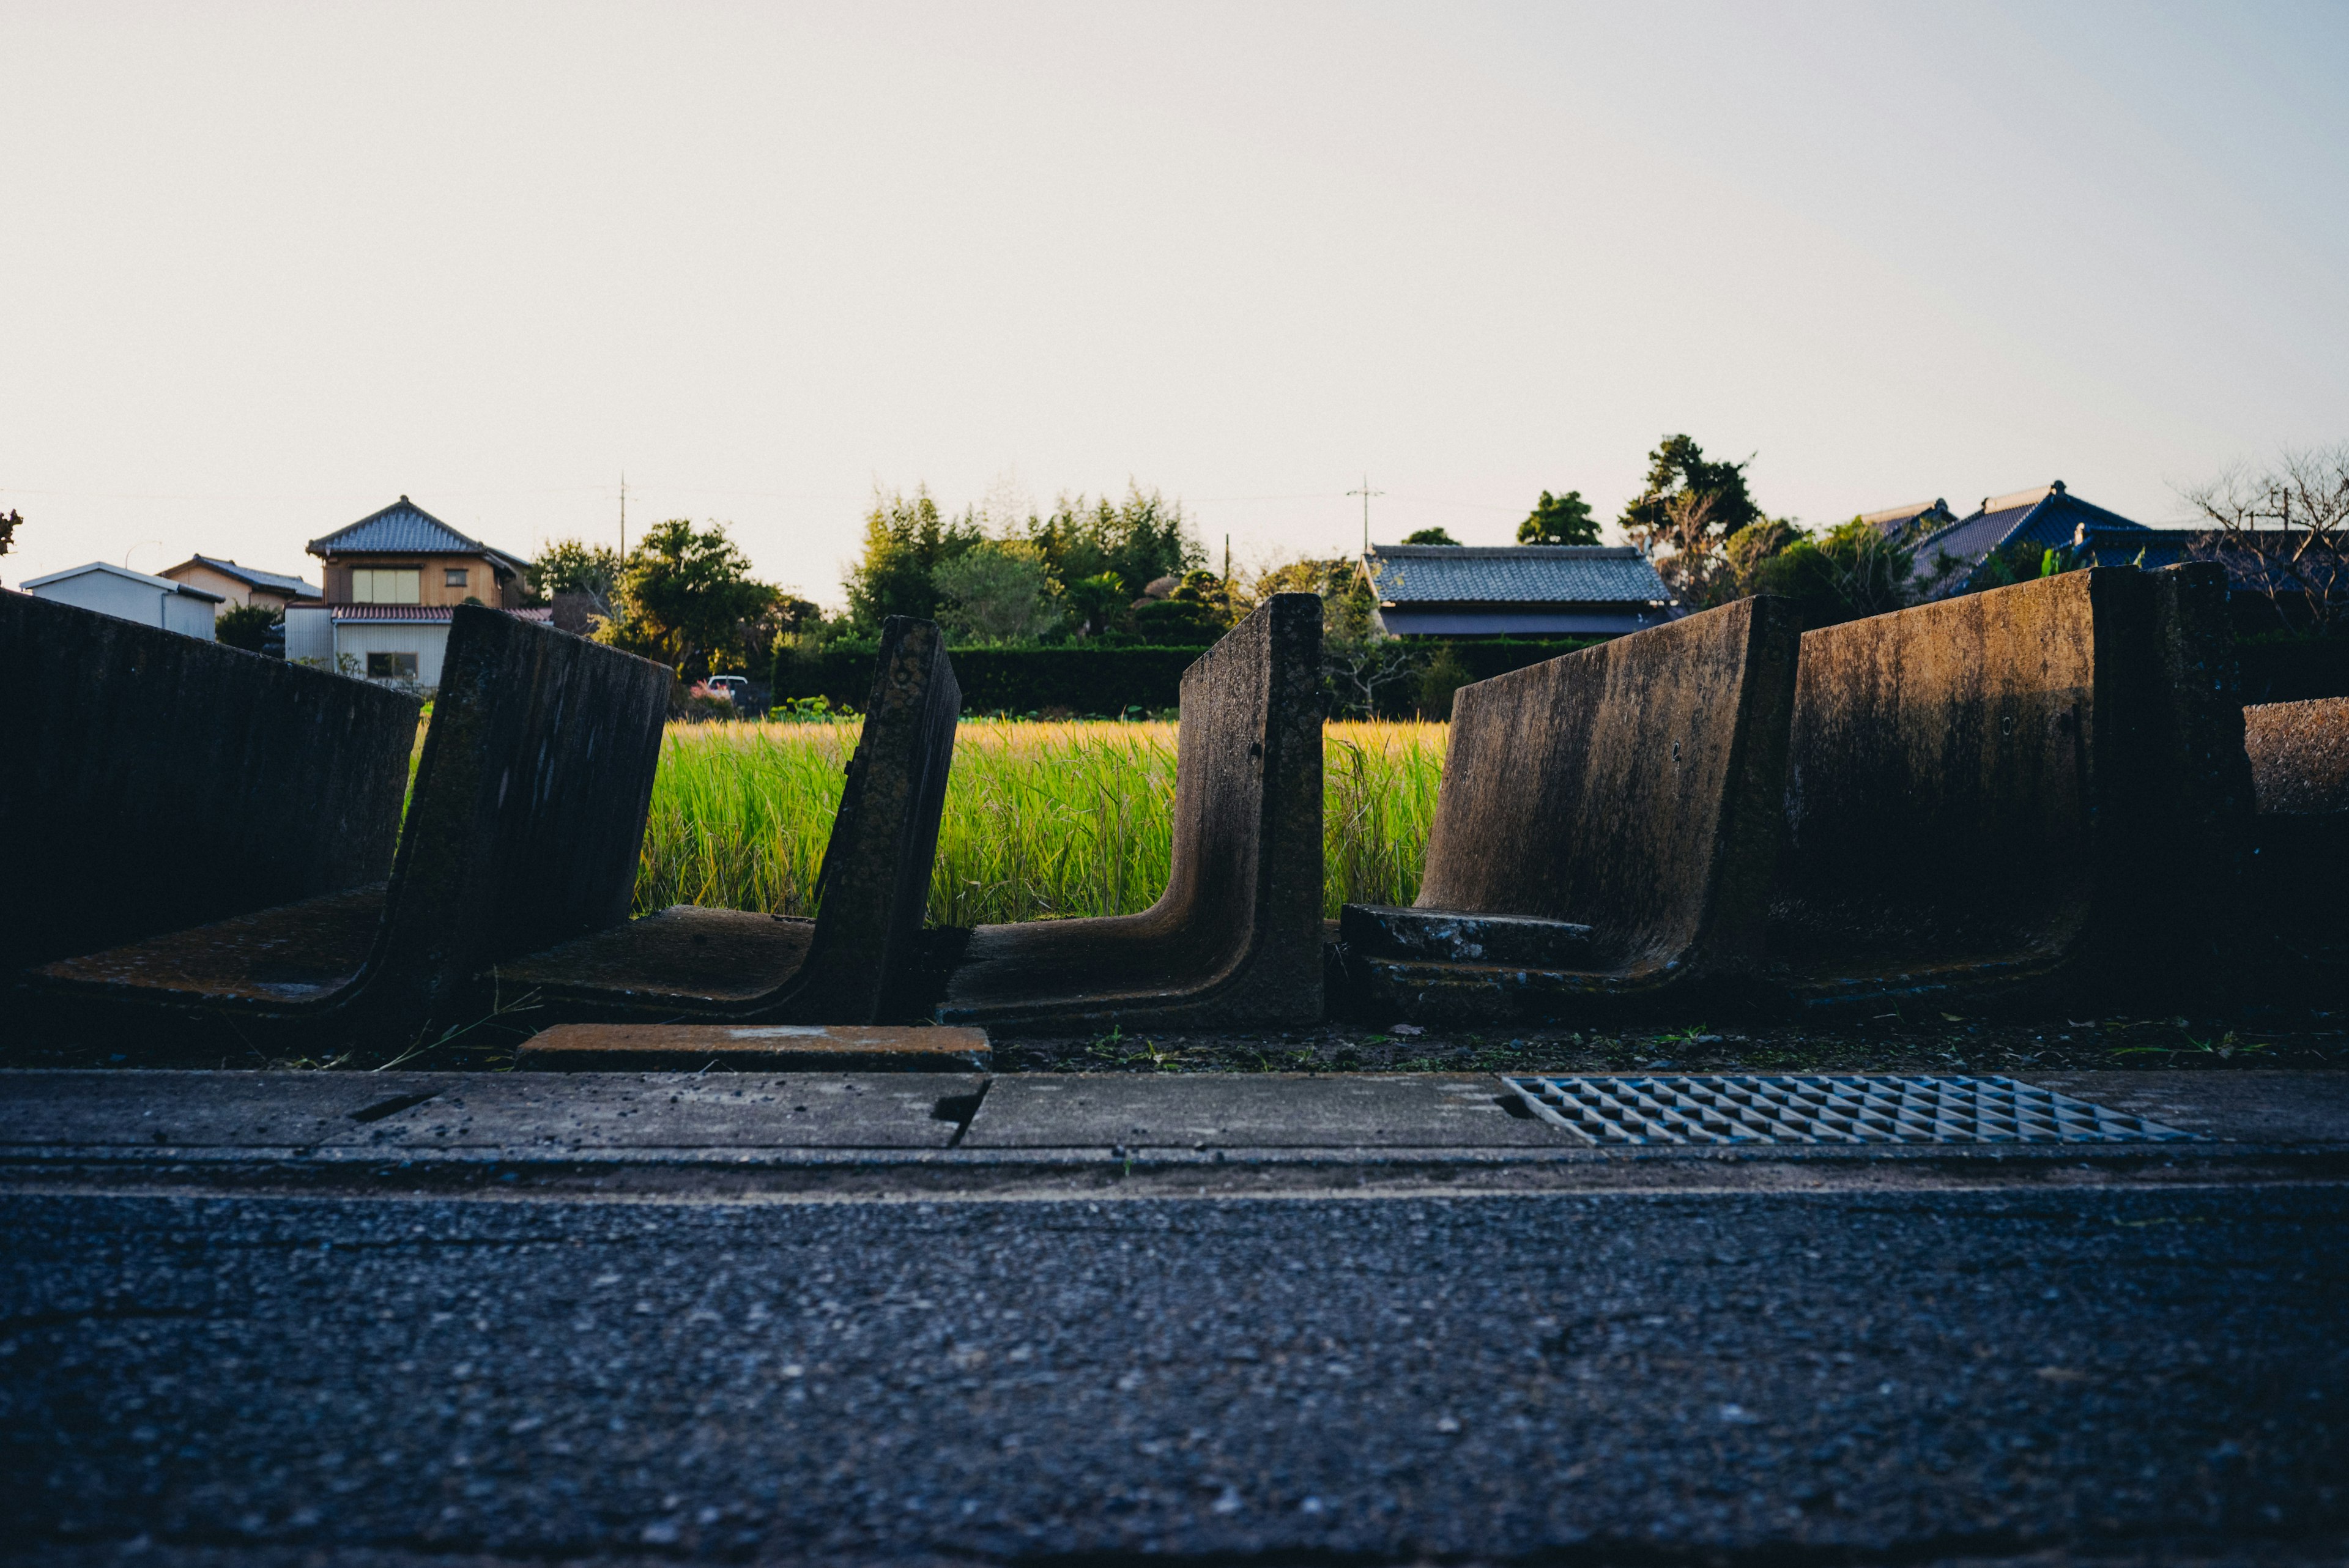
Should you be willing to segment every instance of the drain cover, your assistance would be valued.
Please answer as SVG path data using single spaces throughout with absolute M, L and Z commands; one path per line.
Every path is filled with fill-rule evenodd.
M 1541 1117 L 1600 1145 L 1896 1143 L 2060 1143 L 2196 1141 L 2193 1134 L 2003 1077 L 1936 1076 L 1584 1076 L 1513 1075 L 1504 1077 Z

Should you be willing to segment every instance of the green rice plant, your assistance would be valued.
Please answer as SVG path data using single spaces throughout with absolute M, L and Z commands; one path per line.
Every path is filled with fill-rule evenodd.
M 931 923 L 960 925 L 1133 912 L 1150 906 L 1164 887 L 1170 857 L 1177 726 L 1166 722 L 963 721 L 957 733 L 927 911 Z M 814 913 L 815 882 L 859 724 L 849 721 L 672 726 L 664 743 L 635 897 L 640 912 L 679 902 L 788 914 Z M 1407 903 L 1414 897 L 1439 781 L 1446 727 L 1427 723 L 1342 722 L 1328 725 L 1325 754 L 1326 915 L 1346 901 Z

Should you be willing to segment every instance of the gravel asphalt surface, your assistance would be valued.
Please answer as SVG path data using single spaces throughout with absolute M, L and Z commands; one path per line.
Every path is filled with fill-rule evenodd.
M 2348 1538 L 2349 1189 L 2313 1182 L 2002 1191 L 897 1199 L 812 1196 L 734 1203 L 651 1198 L 294 1197 L 20 1190 L 0 1197 L 0 1504 L 21 1557 L 111 1561 L 150 1542 L 158 1559 L 314 1562 L 320 1547 L 450 1555 L 1036 1560 L 1144 1551 L 1209 1560 L 1668 1562 L 1920 1562 L 2033 1552 L 2231 1561 L 2334 1556 Z

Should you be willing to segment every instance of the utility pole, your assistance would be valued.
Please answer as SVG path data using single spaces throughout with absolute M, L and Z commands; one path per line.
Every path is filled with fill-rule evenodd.
M 1383 495 L 1384 492 L 1371 489 L 1366 473 L 1361 489 L 1347 493 L 1350 495 L 1359 495 L 1362 497 L 1363 518 L 1363 533 L 1362 554 L 1367 556 L 1370 542 L 1369 523 L 1370 501 L 1372 496 Z
M 625 470 L 621 476 L 619 496 L 619 557 L 625 562 L 626 556 L 626 492 Z

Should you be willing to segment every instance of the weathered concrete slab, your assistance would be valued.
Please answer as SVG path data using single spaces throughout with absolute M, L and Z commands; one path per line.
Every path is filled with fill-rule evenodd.
M 210 1029 L 221 1041 L 319 1050 L 410 1043 L 463 998 L 477 972 L 502 957 L 618 922 L 628 910 L 671 678 L 665 667 L 479 606 L 455 611 L 444 670 L 390 880 L 379 895 L 348 895 L 330 908 L 298 904 L 52 964 L 42 971 L 47 1000 L 80 1030 L 149 1037 L 175 1021 L 191 1035 Z
M 0 844 L 8 846 L 0 874 L 0 974 L 191 925 L 382 880 L 389 870 L 419 704 L 389 690 L 26 594 L 0 592 Z
M 1009 1031 L 1123 1026 L 1180 1027 L 1257 1026 L 1318 1022 L 1321 1015 L 1322 732 L 1319 694 L 1320 600 L 1311 594 L 1276 595 L 1202 656 L 1184 675 L 1172 857 L 1167 889 L 1151 909 L 1138 915 L 978 927 L 951 970 L 938 1020 Z
M 932 1149 L 951 1144 L 987 1081 L 974 1073 L 472 1074 L 305 1072 L 0 1071 L 0 1155 L 29 1148 L 165 1156 L 190 1151 L 409 1156 L 439 1153 L 565 1159 L 650 1150 Z
M 1789 839 L 1772 909 L 1770 951 L 1795 998 L 1810 1005 L 1883 1009 L 1937 996 L 1981 1006 L 2077 1006 L 2123 993 L 2137 1006 L 2213 969 L 2202 938 L 2224 920 L 2234 848 L 2222 839 L 2248 806 L 2248 780 L 2228 741 L 2233 683 L 2221 620 L 2199 602 L 2223 587 L 2200 566 L 2159 574 L 2095 568 L 1808 632 L 1802 640 L 1786 800 Z
M 931 621 L 893 616 L 885 624 L 864 721 L 819 875 L 819 916 L 812 923 L 745 912 L 680 906 L 502 963 L 496 977 L 503 986 L 536 991 L 547 1016 L 583 1021 L 715 1021 L 870 1024 L 924 1016 L 931 989 L 923 973 L 922 927 L 961 698 L 941 629 Z
M 1022 1075 L 995 1078 L 962 1144 L 969 1148 L 1361 1148 L 1364 1149 L 1563 1147 L 1577 1143 L 1570 1136 L 1523 1113 L 1519 1098 L 1489 1075 Z
M 740 1071 L 798 1072 L 984 1071 L 992 1061 L 985 1031 L 945 1026 L 860 1026 L 799 1024 L 561 1024 L 524 1041 L 517 1050 L 517 1067 L 543 1071 Z
M 1588 927 L 1588 950 L 1576 965 L 1540 962 L 1527 951 L 1453 962 L 1429 959 L 1365 909 L 1349 909 L 1340 926 L 1354 1008 L 1426 1022 L 1578 1018 L 1672 1003 L 1693 1006 L 1752 982 L 1760 969 L 1768 887 L 1776 852 L 1799 625 L 1789 601 L 1753 598 L 1464 688 L 1455 697 L 1449 751 L 1417 909 L 1425 915 L 1516 916 Z
M 365 1141 L 369 1127 L 463 1080 L 456 1074 L 99 1070 L 0 1071 L 0 1149 L 36 1146 L 140 1150 L 197 1148 L 283 1149 L 327 1147 Z
M 470 1075 L 462 1083 L 370 1130 L 369 1143 L 387 1149 L 508 1151 L 573 1155 L 626 1150 L 941 1149 L 953 1142 L 987 1080 L 975 1074 L 554 1074 Z

